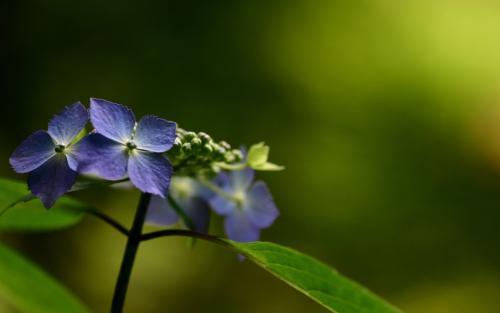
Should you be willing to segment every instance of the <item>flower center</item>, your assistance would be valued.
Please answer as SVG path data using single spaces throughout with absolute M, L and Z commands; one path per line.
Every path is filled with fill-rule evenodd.
M 180 177 L 176 177 L 176 178 L 172 180 L 172 191 L 174 191 L 180 199 L 185 199 L 191 197 L 194 193 L 193 186 L 189 178 Z
M 241 191 L 238 191 L 233 194 L 233 198 L 236 203 L 238 207 L 242 208 L 245 200 L 246 196 L 245 192 L 240 190 Z
M 55 150 L 56 153 L 63 153 L 65 149 L 65 146 L 63 145 L 57 145 L 54 150 Z
M 126 147 L 130 150 L 133 150 L 137 148 L 137 147 L 134 142 L 130 141 L 126 143 Z

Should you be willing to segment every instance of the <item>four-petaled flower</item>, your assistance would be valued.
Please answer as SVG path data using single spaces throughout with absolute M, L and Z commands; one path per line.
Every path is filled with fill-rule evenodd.
M 208 231 L 210 216 L 210 207 L 208 201 L 214 195 L 212 191 L 204 186 L 194 179 L 189 177 L 173 177 L 171 183 L 169 194 L 184 211 L 187 216 L 192 221 L 195 231 L 207 233 Z M 179 216 L 166 199 L 161 198 L 157 196 L 152 196 L 148 209 L 146 220 L 148 223 L 160 226 L 166 226 L 174 224 L 179 220 Z
M 108 180 L 118 180 L 128 176 L 133 184 L 141 191 L 165 197 L 168 191 L 172 170 L 172 166 L 163 154 L 172 147 L 176 137 L 176 124 L 152 115 L 146 115 L 136 124 L 133 112 L 124 106 L 119 104 L 100 99 L 90 99 L 90 119 L 96 131 L 83 138 L 78 145 L 78 170 L 83 173 L 92 173 Z
M 242 170 L 219 174 L 216 180 L 222 191 L 210 200 L 210 204 L 216 213 L 225 216 L 225 229 L 229 238 L 237 241 L 244 242 L 255 241 L 259 239 L 261 229 L 269 227 L 280 214 L 265 183 L 261 181 L 253 183 L 254 171 L 248 167 Z
M 214 181 L 215 185 L 209 182 L 204 185 L 191 177 L 173 177 L 170 195 L 174 202 L 167 202 L 164 198 L 168 195 L 173 168 L 164 153 L 173 146 L 176 138 L 176 124 L 152 115 L 146 115 L 136 123 L 134 113 L 123 105 L 100 99 L 91 98 L 89 112 L 79 101 L 67 107 L 59 114 L 54 116 L 49 123 L 47 131 L 40 130 L 32 134 L 15 150 L 10 159 L 10 164 L 17 173 L 30 173 L 28 180 L 28 187 L 34 195 L 40 198 L 45 207 L 50 208 L 60 196 L 72 188 L 79 173 L 94 174 L 108 180 L 118 180 L 128 177 L 133 185 L 143 192 L 153 194 L 148 210 L 147 221 L 153 224 L 165 226 L 178 222 L 180 211 L 190 219 L 193 225 L 187 225 L 199 232 L 208 232 L 210 216 L 210 207 L 217 213 L 225 217 L 225 229 L 229 238 L 238 241 L 245 242 L 258 240 L 261 229 L 269 227 L 278 216 L 279 212 L 265 183 L 261 181 L 253 182 L 254 170 L 250 168 L 220 173 Z M 95 130 L 75 144 L 78 134 L 84 129 L 89 117 Z
M 25 140 L 20 145 L 13 153 L 9 161 L 14 170 L 19 173 L 29 173 L 28 186 L 32 193 L 40 199 L 46 208 L 52 207 L 56 200 L 72 187 L 76 180 L 78 167 L 77 160 L 77 152 L 72 142 L 79 133 L 85 126 L 89 118 L 87 110 L 79 101 L 67 107 L 59 114 L 54 116 L 48 124 L 48 131 L 39 130 L 34 133 Z

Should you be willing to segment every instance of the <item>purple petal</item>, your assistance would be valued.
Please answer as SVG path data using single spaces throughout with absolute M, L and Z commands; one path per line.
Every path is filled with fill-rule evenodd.
M 66 107 L 63 111 L 53 117 L 49 123 L 48 128 L 48 132 L 57 143 L 66 146 L 70 143 L 85 126 L 89 118 L 88 110 L 79 102 L 75 103 Z
M 227 173 L 228 172 L 220 172 L 212 181 L 212 183 L 225 190 L 225 189 L 229 189 L 226 191 L 230 191 L 230 179 Z
M 225 229 L 229 239 L 241 242 L 246 242 L 255 241 L 259 239 L 260 232 L 259 228 L 255 227 L 250 221 L 246 214 L 240 210 L 235 210 L 232 214 L 226 217 L 225 222 Z
M 97 132 L 110 139 L 123 143 L 128 142 L 131 138 L 135 122 L 135 117 L 132 111 L 123 105 L 100 99 L 90 98 L 90 115 L 92 123 Z
M 66 156 L 68 163 L 69 166 L 72 170 L 77 171 L 78 171 L 78 160 L 76 155 L 74 154 L 76 153 L 67 153 Z
M 245 211 L 252 223 L 256 226 L 260 228 L 265 228 L 270 226 L 278 216 L 279 212 L 265 183 L 261 181 L 257 181 L 253 186 L 249 192 L 247 196 L 247 202 L 245 206 Z
M 210 205 L 215 212 L 220 215 L 225 216 L 232 213 L 236 208 L 236 203 L 227 199 L 223 198 L 223 197 L 219 195 L 210 199 L 209 202 Z
M 179 204 L 193 223 L 196 231 L 206 233 L 208 232 L 210 217 L 210 209 L 207 203 L 203 199 L 196 197 L 190 198 L 186 201 L 178 201 Z M 158 196 L 153 195 L 150 202 L 146 218 L 146 221 L 150 224 L 161 226 L 166 226 L 174 224 L 179 220 L 179 216 L 169 204 L 167 200 Z
M 161 197 L 166 197 L 170 183 L 170 179 L 172 174 L 172 167 L 167 158 L 160 154 L 135 150 L 130 155 L 128 163 L 128 171 L 131 182 L 141 191 L 157 195 Z
M 194 187 L 196 195 L 207 202 L 216 196 L 215 192 L 196 181 L 194 183 Z
M 222 187 L 226 186 L 230 184 L 230 180 L 228 175 L 227 172 L 220 172 L 212 181 L 212 182 L 220 187 Z
M 19 173 L 26 173 L 32 171 L 37 168 L 55 155 L 55 145 L 49 134 L 45 131 L 39 130 L 32 134 L 19 145 L 10 157 L 9 161 L 14 170 Z
M 108 180 L 117 180 L 126 177 L 128 156 L 126 147 L 122 144 L 109 139 L 98 133 L 91 133 L 85 137 L 74 146 L 69 155 L 70 165 L 74 169 L 73 158 L 76 159 L 77 167 L 79 172 L 87 174 L 93 174 Z
M 221 195 L 213 193 L 212 192 L 212 196 L 208 198 L 209 203 L 213 210 L 218 214 L 224 216 L 229 214 L 236 208 L 236 203 L 225 198 Z M 233 186 L 231 185 L 231 181 L 227 173 L 221 171 L 217 176 L 212 182 L 216 185 L 220 187 L 222 191 L 223 191 L 230 195 L 230 194 L 234 193 Z
M 254 170 L 248 167 L 242 170 L 234 171 L 230 172 L 229 179 L 230 177 L 230 183 L 233 187 L 233 190 L 245 190 L 249 187 L 253 180 L 254 176 Z
M 162 226 L 172 225 L 178 221 L 179 217 L 175 211 L 171 208 L 165 199 L 155 195 L 154 194 L 151 198 L 147 212 L 146 221 L 151 224 Z
M 152 115 L 145 116 L 138 122 L 134 139 L 134 142 L 139 149 L 162 153 L 170 149 L 175 141 L 176 135 L 176 123 L 162 119 Z
M 56 200 L 72 187 L 76 180 L 78 173 L 70 169 L 64 155 L 58 154 L 53 157 L 48 161 L 37 169 L 30 173 L 28 180 L 28 187 L 35 196 L 39 197 L 45 207 L 48 208 L 52 207 Z

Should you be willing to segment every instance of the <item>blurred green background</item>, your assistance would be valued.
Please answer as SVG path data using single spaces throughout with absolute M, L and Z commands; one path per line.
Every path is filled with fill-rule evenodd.
M 407 312 L 445 313 L 476 312 L 500 312 L 500 38 L 500 2 L 484 0 L 402 1 L 291 0 L 287 1 L 27 1 L 3 2 L 0 12 L 2 76 L 0 175 L 21 178 L 13 173 L 6 160 L 15 147 L 34 130 L 44 129 L 51 116 L 68 104 L 95 96 L 129 105 L 139 116 L 150 112 L 178 122 L 181 127 L 205 132 L 238 146 L 265 140 L 272 148 L 271 161 L 288 166 L 285 172 L 260 174 L 269 184 L 282 215 L 273 227 L 263 232 L 263 239 L 295 247 L 324 261 L 378 293 Z M 248 262 L 239 263 L 229 251 L 201 242 L 191 251 L 183 238 L 165 238 L 142 245 L 127 299 L 127 312 L 324 312 L 319 306 Z M 97 312 L 107 312 L 125 241 L 101 222 L 88 218 L 74 229 L 47 234 L 4 234 L 1 239 L 18 248 L 67 285 Z M 129 224 L 138 194 L 134 192 L 100 190 L 78 195 Z M 0 301 L 1 312 L 15 312 Z M 211 232 L 221 233 L 220 220 Z

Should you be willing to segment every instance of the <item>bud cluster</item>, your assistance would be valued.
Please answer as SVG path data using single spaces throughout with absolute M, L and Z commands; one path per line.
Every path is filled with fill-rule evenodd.
M 238 149 L 232 149 L 230 145 L 224 141 L 215 142 L 208 134 L 201 132 L 197 133 L 179 128 L 177 128 L 177 136 L 173 147 L 169 150 L 167 154 L 174 167 L 174 169 L 177 173 L 191 176 L 202 175 L 210 177 L 214 175 L 218 172 L 218 168 L 217 164 L 233 164 L 242 161 L 243 157 L 243 153 Z

